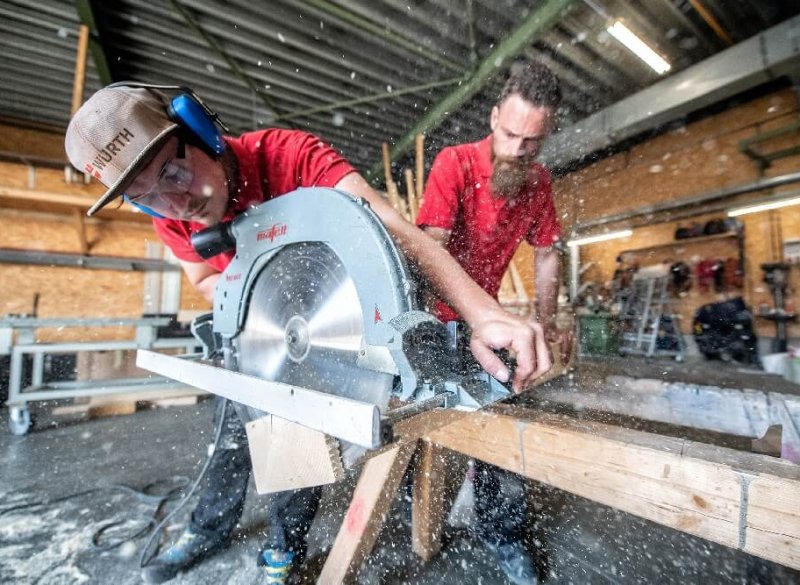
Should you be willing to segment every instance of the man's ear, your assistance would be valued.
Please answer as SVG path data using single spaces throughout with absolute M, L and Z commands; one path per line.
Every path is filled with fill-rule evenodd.
M 490 127 L 493 132 L 496 129 L 498 121 L 499 115 L 499 109 L 496 104 L 492 109 L 490 115 Z

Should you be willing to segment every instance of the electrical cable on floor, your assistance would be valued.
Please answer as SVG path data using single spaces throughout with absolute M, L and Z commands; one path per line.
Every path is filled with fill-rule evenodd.
M 169 501 L 176 499 L 178 495 L 190 482 L 189 478 L 182 476 L 175 476 L 167 480 L 160 480 L 147 485 L 141 491 L 124 484 L 114 484 L 89 489 L 50 499 L 9 506 L 0 510 L 0 516 L 25 509 L 51 505 L 99 492 L 108 491 L 121 491 L 134 496 L 139 502 L 156 505 L 156 510 L 151 518 L 116 520 L 104 524 L 96 530 L 91 539 L 92 547 L 104 550 L 108 550 L 140 537 L 147 533 L 154 525 L 159 510 Z M 132 521 L 141 526 L 136 531 L 125 534 L 112 541 L 103 542 L 103 535 L 109 530 L 123 525 Z M 152 494 L 153 489 L 163 484 L 171 486 L 162 494 Z
M 213 455 L 217 451 L 223 428 L 225 424 L 225 417 L 229 403 L 228 399 L 223 399 L 220 404 L 212 449 L 207 458 L 200 472 L 188 492 L 175 508 L 164 517 L 153 529 L 150 535 L 142 548 L 140 556 L 140 567 L 143 568 L 149 564 L 155 555 L 155 550 L 157 550 L 158 541 L 165 525 L 178 511 L 182 509 L 195 492 L 200 484 L 210 466 Z M 156 547 L 152 546 L 155 542 Z
M 92 547 L 102 550 L 109 550 L 136 539 L 150 532 L 148 539 L 142 549 L 139 566 L 144 567 L 151 561 L 154 554 L 149 553 L 155 540 L 160 536 L 164 526 L 189 500 L 194 494 L 208 470 L 213 455 L 218 448 L 229 400 L 225 399 L 219 405 L 219 416 L 215 431 L 213 446 L 200 472 L 187 493 L 174 509 L 156 524 L 156 520 L 167 502 L 177 499 L 178 495 L 190 482 L 189 478 L 182 476 L 175 476 L 167 480 L 159 480 L 151 483 L 139 490 L 124 484 L 115 484 L 97 487 L 54 498 L 14 505 L 0 509 L 0 516 L 28 508 L 51 505 L 102 491 L 116 490 L 132 495 L 141 503 L 156 505 L 152 518 L 144 518 L 139 521 L 142 526 L 113 540 L 104 542 L 104 534 L 131 521 L 131 519 L 111 521 L 101 526 L 92 536 Z M 169 487 L 161 494 L 153 492 L 163 484 Z

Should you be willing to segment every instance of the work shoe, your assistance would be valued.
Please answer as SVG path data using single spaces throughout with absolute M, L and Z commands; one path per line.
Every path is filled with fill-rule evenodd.
M 295 553 L 288 551 L 273 549 L 262 550 L 258 558 L 258 565 L 264 567 L 266 572 L 266 579 L 265 583 L 268 585 L 282 585 L 286 584 L 292 568 Z
M 492 552 L 496 560 L 498 566 L 502 571 L 510 582 L 516 585 L 536 585 L 538 582 L 537 573 L 533 558 L 521 541 L 514 541 L 506 544 L 494 544 L 486 543 L 487 548 Z
M 176 542 L 157 556 L 141 570 L 143 579 L 146 583 L 161 583 L 172 579 L 180 572 L 189 568 L 204 558 L 212 554 L 223 547 L 227 543 L 227 538 L 221 535 L 207 536 L 195 533 L 187 528 Z

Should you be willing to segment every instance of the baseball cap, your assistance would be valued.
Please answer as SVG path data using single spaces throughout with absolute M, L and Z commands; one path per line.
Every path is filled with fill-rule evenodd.
M 167 97 L 158 90 L 120 86 L 103 88 L 91 96 L 74 115 L 66 132 L 65 147 L 68 158 L 74 167 L 94 177 L 107 187 L 105 194 L 97 200 L 86 214 L 90 216 L 115 199 L 121 196 L 140 171 L 152 160 L 169 137 L 178 129 L 178 125 L 167 117 Z

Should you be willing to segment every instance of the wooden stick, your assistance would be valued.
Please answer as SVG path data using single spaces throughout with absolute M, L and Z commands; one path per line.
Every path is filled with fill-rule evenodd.
M 362 563 L 370 553 L 376 541 L 393 500 L 396 491 L 416 447 L 416 442 L 399 445 L 371 459 L 366 463 L 357 483 L 349 508 L 319 577 L 317 583 L 323 585 L 338 585 L 353 577 Z
M 401 206 L 399 194 L 397 186 L 392 177 L 389 147 L 388 143 L 383 142 L 382 145 L 382 158 L 383 162 L 387 195 L 392 206 L 408 220 L 407 214 L 403 213 Z
M 516 293 L 519 301 L 526 302 L 530 301 L 525 285 L 514 259 L 512 258 L 509 265 L 509 269 Z
M 89 252 L 89 246 L 86 233 L 86 228 L 84 218 L 84 213 L 81 208 L 73 208 L 73 217 L 79 241 L 80 250 L 83 255 L 87 255 Z
M 424 148 L 425 134 L 417 134 L 415 138 L 416 170 L 415 169 L 416 183 L 416 193 L 417 209 L 421 206 L 424 193 Z
M 405 178 L 409 212 L 410 220 L 412 223 L 416 223 L 418 209 L 415 191 L 413 172 L 409 169 L 405 169 L 404 172 Z

